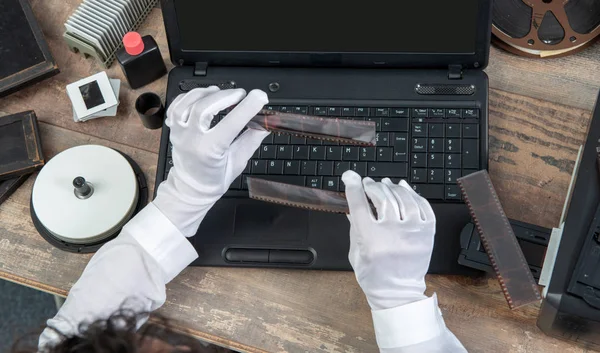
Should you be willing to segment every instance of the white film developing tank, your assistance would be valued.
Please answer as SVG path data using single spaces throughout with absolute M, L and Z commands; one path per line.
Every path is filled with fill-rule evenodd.
M 50 160 L 40 172 L 33 186 L 31 203 L 34 222 L 41 234 L 48 233 L 57 240 L 69 244 L 85 245 L 99 242 L 115 236 L 136 211 L 140 191 L 136 174 L 129 161 L 120 153 L 110 148 L 97 145 L 85 145 L 67 149 Z

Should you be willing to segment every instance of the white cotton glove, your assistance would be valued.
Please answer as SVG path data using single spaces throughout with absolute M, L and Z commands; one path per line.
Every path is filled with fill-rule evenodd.
M 342 179 L 345 184 L 347 201 L 349 205 L 350 213 L 348 217 L 351 223 L 349 260 L 355 272 L 357 280 L 365 294 L 372 310 L 390 309 L 427 298 L 424 294 L 426 286 L 424 278 L 428 269 L 433 248 L 436 218 L 428 202 L 420 196 L 403 180 L 397 185 L 386 178 L 380 183 L 368 178 L 363 179 L 357 174 L 349 170 L 343 174 Z M 372 213 L 367 196 L 376 208 L 377 216 Z
M 253 90 L 246 96 L 244 89 L 220 90 L 216 87 L 195 89 L 177 97 L 170 106 L 167 112 L 166 124 L 170 129 L 170 140 L 173 146 L 172 156 L 173 166 L 166 181 L 160 185 L 154 204 L 186 237 L 194 236 L 207 212 L 225 193 L 235 178 L 239 176 L 262 141 L 269 133 L 265 131 L 248 129 L 237 137 L 247 124 L 268 102 L 268 97 L 263 91 Z M 210 124 L 215 114 L 236 104 L 237 106 L 211 130 Z

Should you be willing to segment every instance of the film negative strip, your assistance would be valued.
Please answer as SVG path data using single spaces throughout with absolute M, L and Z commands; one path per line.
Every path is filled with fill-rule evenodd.
M 483 170 L 457 180 L 476 227 L 481 237 L 481 241 L 488 255 L 508 304 L 511 309 L 513 309 L 541 300 L 539 289 L 533 277 L 528 264 L 511 226 L 504 212 L 487 172 Z
M 498 45 L 504 49 L 519 55 L 539 58 L 569 55 L 590 45 L 600 34 L 600 1 L 594 0 L 495 0 L 493 4 L 493 23 L 492 30 Z
M 302 137 L 310 138 L 327 141 L 332 141 L 344 144 L 367 146 L 375 146 L 376 142 L 376 126 L 375 122 L 326 117 L 309 116 L 298 114 L 282 113 L 269 110 L 261 110 L 259 114 L 252 119 L 248 126 L 250 128 L 261 129 L 274 132 L 281 132 Z
M 270 181 L 253 177 L 248 177 L 247 181 L 250 198 L 292 207 L 304 208 L 309 210 L 327 212 L 345 214 L 349 214 L 349 207 L 344 193 L 311 188 Z

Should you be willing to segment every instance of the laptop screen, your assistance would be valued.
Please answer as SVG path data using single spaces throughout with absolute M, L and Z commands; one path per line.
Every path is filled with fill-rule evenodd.
M 420 0 L 416 1 L 402 0 L 398 1 L 384 0 L 356 1 L 269 1 L 217 1 L 175 0 L 175 7 L 183 51 L 258 52 L 364 53 L 413 53 L 470 54 L 476 52 L 478 13 L 478 0 Z

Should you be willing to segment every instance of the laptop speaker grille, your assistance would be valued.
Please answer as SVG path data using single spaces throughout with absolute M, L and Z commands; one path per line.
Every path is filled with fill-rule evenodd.
M 180 82 L 179 87 L 181 91 L 186 92 L 196 88 L 204 88 L 212 86 L 217 86 L 220 90 L 231 89 L 238 87 L 234 81 L 224 82 L 211 82 L 192 80 L 184 80 Z
M 475 85 L 426 85 L 418 84 L 415 88 L 416 92 L 421 95 L 471 95 L 475 94 L 476 90 Z

